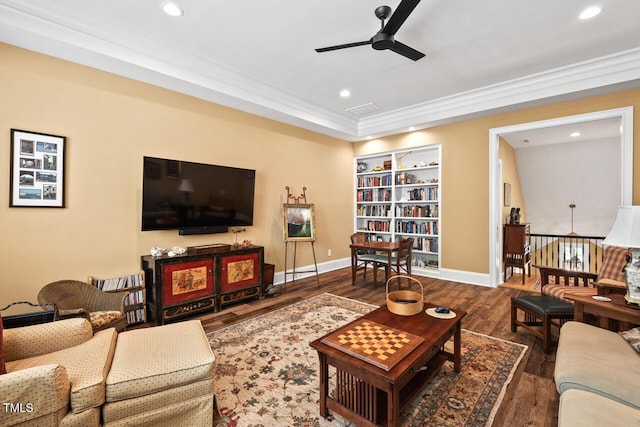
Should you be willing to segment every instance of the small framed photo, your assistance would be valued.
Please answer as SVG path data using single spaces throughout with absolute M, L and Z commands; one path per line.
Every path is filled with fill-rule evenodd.
M 504 183 L 504 206 L 506 207 L 510 206 L 511 202 L 511 185 L 508 183 Z
M 314 208 L 314 204 L 284 204 L 283 207 L 284 238 L 285 242 L 294 241 L 315 241 L 315 231 Z
M 180 178 L 181 172 L 181 165 L 180 161 L 174 160 L 167 160 L 167 177 L 169 178 L 173 178 L 177 179 Z
M 11 129 L 10 186 L 10 207 L 46 207 L 65 208 L 65 167 L 66 137 L 27 131 Z

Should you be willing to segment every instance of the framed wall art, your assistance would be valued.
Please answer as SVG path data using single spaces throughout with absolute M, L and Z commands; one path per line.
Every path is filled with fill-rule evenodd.
M 505 207 L 509 207 L 511 203 L 511 185 L 508 183 L 504 183 L 504 205 Z
M 65 169 L 66 137 L 21 130 L 11 129 L 10 186 L 10 207 L 44 207 L 65 208 Z
M 314 208 L 314 204 L 284 204 L 283 207 L 284 238 L 285 242 L 294 241 L 315 241 L 315 231 Z

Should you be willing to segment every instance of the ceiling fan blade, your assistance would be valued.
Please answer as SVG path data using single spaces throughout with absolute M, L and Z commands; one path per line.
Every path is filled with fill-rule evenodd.
M 372 44 L 372 40 L 366 40 L 368 41 L 364 41 L 344 44 L 321 48 L 315 49 L 315 51 L 320 53 L 330 51 L 360 46 L 364 45 L 368 45 Z
M 390 35 L 394 35 L 402 25 L 418 4 L 421 0 L 402 0 L 384 27 L 382 32 Z
M 417 61 L 426 55 L 398 41 L 394 41 L 393 45 L 389 49 L 414 61 Z

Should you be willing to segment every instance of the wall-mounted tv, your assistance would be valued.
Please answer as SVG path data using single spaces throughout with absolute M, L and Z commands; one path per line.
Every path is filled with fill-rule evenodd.
M 142 208 L 142 231 L 178 229 L 180 234 L 203 234 L 227 232 L 229 227 L 253 225 L 255 178 L 255 170 L 151 157 L 144 156 L 143 167 Z

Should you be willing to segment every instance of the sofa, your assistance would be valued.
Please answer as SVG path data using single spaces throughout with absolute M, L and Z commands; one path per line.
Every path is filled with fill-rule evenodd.
M 632 346 L 618 333 L 583 323 L 571 321 L 563 325 L 560 332 L 554 375 L 557 389 L 560 394 L 560 402 L 558 422 L 559 427 L 578 426 L 636 426 L 640 424 L 640 356 Z
M 181 422 L 191 426 L 211 426 L 213 417 L 213 379 L 214 357 L 200 322 L 196 320 L 118 333 L 113 327 L 93 333 L 91 323 L 83 318 L 72 318 L 44 324 L 4 330 L 0 334 L 0 349 L 5 362 L 6 374 L 0 374 L 0 426 L 28 425 L 33 426 L 123 426 L 128 425 L 171 426 Z

